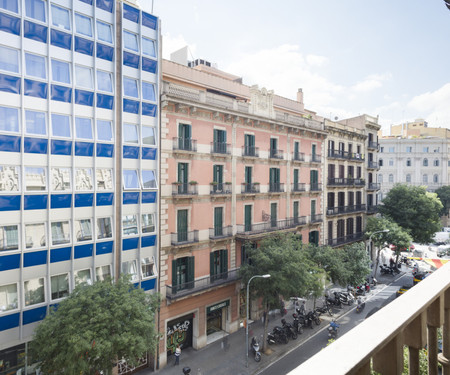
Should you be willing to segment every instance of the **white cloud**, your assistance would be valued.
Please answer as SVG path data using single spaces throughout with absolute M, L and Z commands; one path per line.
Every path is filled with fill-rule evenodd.
M 196 44 L 190 44 L 184 39 L 183 35 L 180 34 L 176 36 L 172 36 L 169 32 L 163 35 L 162 45 L 163 47 L 163 58 L 170 59 L 170 54 L 188 45 L 190 54 L 188 56 L 188 60 L 192 60 L 192 55 L 195 56 L 196 54 Z
M 378 88 L 382 87 L 383 83 L 392 77 L 391 76 L 390 74 L 372 74 L 367 77 L 362 81 L 361 81 L 356 84 L 351 88 L 353 91 L 360 92 L 368 92 Z
M 328 63 L 328 58 L 323 56 L 315 55 L 307 55 L 306 58 L 306 62 L 311 66 L 322 66 Z

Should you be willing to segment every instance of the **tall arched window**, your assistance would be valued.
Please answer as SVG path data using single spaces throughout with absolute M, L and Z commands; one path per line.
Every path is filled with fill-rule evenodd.
M 389 159 L 389 166 L 393 166 L 394 164 L 394 160 L 393 159 Z
M 406 166 L 409 167 L 411 166 L 411 160 L 409 157 L 406 161 Z
M 428 166 L 428 160 L 429 159 L 425 158 L 423 160 L 423 166 Z
M 434 174 L 433 177 L 433 183 L 438 183 L 439 181 L 439 179 L 438 174 Z
M 389 174 L 389 175 L 388 179 L 389 183 L 393 183 L 394 181 L 394 175 L 393 174 Z
M 407 174 L 406 177 L 406 181 L 407 183 L 411 183 L 411 174 Z
M 379 165 L 380 167 L 383 166 L 383 159 L 379 159 Z
M 435 166 L 439 166 L 439 159 L 435 159 L 433 165 Z
M 428 176 L 429 175 L 425 174 L 423 176 L 423 183 L 427 184 L 428 182 Z

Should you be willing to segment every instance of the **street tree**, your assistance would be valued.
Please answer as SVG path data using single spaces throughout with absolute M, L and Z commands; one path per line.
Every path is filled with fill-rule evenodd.
M 308 254 L 308 258 L 315 262 L 316 266 L 323 269 L 331 281 L 336 284 L 344 285 L 357 285 L 362 283 L 370 272 L 369 264 L 370 260 L 366 253 L 364 244 L 360 242 L 339 248 L 332 248 L 328 246 L 323 246 L 319 247 L 308 244 L 305 248 Z
M 436 190 L 435 191 L 443 206 L 443 207 L 440 213 L 441 216 L 447 216 L 449 215 L 450 205 L 450 186 L 446 185 L 441 187 Z
M 378 268 L 380 252 L 385 243 L 394 245 L 397 258 L 396 262 L 398 262 L 398 258 L 401 250 L 409 247 L 413 239 L 406 230 L 390 219 L 385 217 L 370 217 L 367 222 L 365 235 L 368 239 L 373 233 L 372 240 L 378 249 L 376 255 L 376 261 L 374 267 L 374 271 L 373 275 L 375 275 Z M 385 233 L 374 233 L 383 231 L 384 229 L 389 231 Z
M 31 354 L 34 360 L 40 363 L 40 368 L 44 374 L 97 374 L 102 370 L 104 374 L 111 375 L 114 364 L 119 360 L 124 359 L 133 365 L 148 352 L 152 352 L 155 348 L 158 340 L 155 325 L 154 316 L 158 303 L 157 297 L 149 295 L 139 288 L 134 287 L 127 276 L 122 276 L 116 283 L 110 280 L 98 281 L 92 285 L 82 284 L 78 285 L 72 293 L 55 307 L 36 328 L 34 338 L 31 344 Z
M 302 250 L 301 241 L 293 234 L 281 234 L 267 237 L 260 242 L 257 248 L 248 243 L 245 247 L 247 261 L 241 266 L 240 272 L 244 286 L 255 275 L 271 274 L 270 279 L 256 278 L 252 281 L 250 289 L 252 299 L 261 299 L 265 318 L 270 310 L 280 307 L 280 297 L 299 296 L 304 296 L 310 293 L 319 294 L 323 289 L 323 270 L 315 265 L 307 256 L 306 252 Z M 265 348 L 268 320 L 264 319 L 264 326 L 263 351 Z
M 427 192 L 424 186 L 411 186 L 404 184 L 397 184 L 389 191 L 383 200 L 383 204 L 380 208 L 381 215 L 391 219 L 408 232 L 412 237 L 415 242 L 424 243 L 430 242 L 435 232 L 439 231 L 441 226 L 439 214 L 443 206 L 435 193 Z

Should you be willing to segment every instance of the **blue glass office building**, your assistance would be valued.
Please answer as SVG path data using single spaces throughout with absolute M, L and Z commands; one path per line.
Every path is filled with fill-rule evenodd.
M 129 273 L 135 284 L 148 291 L 156 289 L 157 267 L 157 242 L 159 83 L 160 60 L 159 51 L 160 30 L 158 18 L 141 10 L 132 2 L 107 0 L 0 0 L 0 367 L 0 371 L 18 368 L 34 329 L 47 313 L 49 307 L 66 297 L 79 282 L 91 283 L 109 276 L 116 277 L 121 273 Z

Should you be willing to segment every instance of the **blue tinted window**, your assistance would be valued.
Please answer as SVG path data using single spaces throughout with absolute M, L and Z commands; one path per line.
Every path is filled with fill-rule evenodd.
M 75 120 L 76 130 L 76 134 L 77 138 L 88 139 L 93 139 L 92 128 L 92 123 L 91 119 L 85 118 L 78 118 L 78 116 Z
M 123 78 L 124 88 L 124 95 L 132 97 L 137 98 L 139 97 L 138 86 L 137 80 L 125 77 Z
M 66 62 L 56 60 L 52 60 L 52 77 L 53 81 L 61 82 L 64 83 L 69 84 L 71 83 L 70 78 L 70 64 Z
M 111 141 L 113 140 L 112 136 L 111 121 L 101 120 L 97 120 L 97 138 L 98 140 L 107 141 Z
M 5 47 L 0 47 L 0 69 L 15 73 L 19 73 L 19 57 L 18 50 L 13 49 Z
M 124 47 L 128 49 L 132 50 L 136 52 L 139 52 L 138 42 L 137 35 L 124 30 L 123 33 L 123 37 Z
M 92 37 L 92 27 L 91 18 L 84 16 L 80 14 L 75 14 L 76 31 L 77 33 L 85 35 L 89 37 Z
M 124 188 L 127 189 L 135 189 L 139 188 L 139 184 L 138 175 L 136 170 L 123 170 Z
M 93 89 L 92 78 L 92 71 L 90 68 L 84 67 L 78 65 L 75 67 L 76 77 L 76 85 L 80 87 L 83 87 Z
M 19 124 L 18 109 L 14 108 L 2 107 L 0 107 L 0 130 L 2 131 L 15 132 L 19 132 Z
M 143 54 L 153 57 L 156 57 L 155 46 L 154 41 L 143 37 L 142 40 L 142 46 Z
M 110 43 L 112 43 L 112 38 L 111 25 L 100 21 L 97 21 L 97 38 L 102 41 Z
M 51 115 L 52 123 L 52 132 L 53 136 L 64 137 L 69 137 L 71 136 L 70 127 L 70 117 L 66 115 L 53 114 Z
M 143 82 L 142 85 L 142 91 L 143 99 L 148 100 L 154 101 L 156 100 L 155 93 L 155 88 L 153 84 L 145 82 Z
M 146 189 L 155 188 L 157 187 L 156 184 L 155 172 L 152 170 L 143 170 L 142 173 L 142 178 L 143 188 Z
M 0 8 L 16 13 L 18 13 L 18 4 L 17 0 L 0 0 Z
M 154 129 L 153 127 L 143 126 L 142 129 L 142 143 L 145 145 L 155 145 L 155 140 Z
M 112 93 L 112 77 L 111 73 L 109 73 L 102 71 L 97 70 L 97 89 L 103 91 L 109 92 Z
M 27 53 L 25 54 L 26 74 L 26 75 L 44 79 L 46 79 L 46 58 L 42 56 L 34 55 Z
M 60 7 L 52 4 L 51 8 L 52 12 L 52 25 L 58 27 L 62 28 L 66 30 L 71 30 L 70 19 L 70 14 L 69 10 Z
M 137 125 L 131 124 L 123 124 L 123 130 L 124 142 L 137 144 L 139 141 L 137 129 Z
M 46 127 L 46 117 L 44 112 L 40 112 L 30 111 L 26 110 L 28 111 L 25 111 L 26 125 L 26 133 L 31 134 L 41 135 L 45 135 L 47 134 Z
M 43 22 L 46 22 L 45 6 L 45 2 L 42 0 L 25 0 L 25 8 L 26 16 Z

